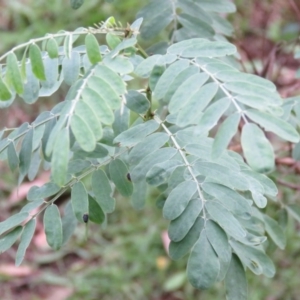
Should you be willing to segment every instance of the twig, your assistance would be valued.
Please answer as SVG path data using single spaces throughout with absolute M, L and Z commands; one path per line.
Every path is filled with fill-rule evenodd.
M 284 180 L 278 179 L 277 178 L 277 183 L 287 187 L 295 190 L 299 190 L 300 192 L 300 185 L 295 184 L 283 181 Z

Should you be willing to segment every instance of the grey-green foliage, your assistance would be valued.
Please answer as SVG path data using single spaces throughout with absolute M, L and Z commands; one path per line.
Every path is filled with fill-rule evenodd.
M 299 142 L 299 135 L 294 126 L 288 122 L 292 110 L 299 114 L 298 100 L 292 98 L 284 104 L 273 83 L 257 76 L 241 72 L 234 61 L 233 55 L 237 53 L 235 46 L 220 38 L 219 34 L 229 35 L 233 27 L 218 14 L 233 12 L 236 8 L 230 0 L 198 0 L 159 1 L 154 0 L 137 15 L 145 17 L 140 34 L 145 38 L 153 37 L 172 22 L 170 45 L 148 57 L 137 42 L 141 18 L 125 28 L 119 27 L 112 17 L 96 28 L 81 28 L 72 32 L 61 32 L 24 44 L 22 61 L 18 60 L 15 49 L 1 57 L 0 93 L 1 107 L 10 106 L 17 94 L 27 103 L 34 103 L 39 97 L 52 95 L 64 81 L 70 87 L 64 100 L 48 112 L 42 112 L 32 124 L 26 123 L 14 130 L 4 129 L 0 143 L 0 159 L 7 160 L 11 171 L 19 170 L 19 184 L 27 177 L 32 181 L 38 173 L 39 166 L 46 162 L 51 165 L 51 181 L 40 187 L 32 187 L 27 196 L 28 204 L 17 214 L 0 223 L 0 251 L 6 251 L 22 236 L 16 260 L 17 266 L 21 263 L 34 232 L 36 217 L 42 212 L 48 244 L 56 250 L 63 246 L 73 233 L 76 224 L 90 221 L 99 224 L 107 221 L 107 216 L 115 210 L 115 190 L 124 197 L 130 197 L 134 208 L 141 209 L 147 196 L 147 185 L 160 191 L 157 205 L 161 208 L 163 216 L 170 221 L 169 232 L 170 243 L 169 252 L 171 258 L 178 259 L 190 252 L 187 268 L 188 278 L 195 288 L 206 289 L 225 279 L 227 299 L 247 299 L 246 269 L 271 277 L 275 275 L 275 267 L 265 252 L 264 244 L 268 236 L 282 249 L 286 242 L 283 231 L 276 221 L 262 212 L 270 197 L 274 200 L 277 194 L 277 187 L 266 174 L 274 169 L 274 150 L 264 131 L 270 131 L 282 139 L 294 143 Z M 71 190 L 71 197 L 62 216 L 54 201 Z M 240 141 L 246 163 L 239 153 L 228 150 L 228 146 Z M 290 205 L 285 208 L 295 219 L 300 220 L 300 208 Z M 106 34 L 107 45 L 98 45 L 97 34 Z M 82 45 L 74 47 L 74 42 L 82 36 Z M 296 147 L 293 156 L 300 157 Z M 130 124 L 131 116 L 135 116 L 135 121 Z M 74 8 L 80 1 L 72 1 Z M 31 214 L 38 207 L 39 213 Z

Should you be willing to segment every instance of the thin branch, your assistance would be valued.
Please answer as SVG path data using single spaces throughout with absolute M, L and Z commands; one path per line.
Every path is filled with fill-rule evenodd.
M 138 44 L 136 45 L 138 49 L 138 51 L 141 55 L 143 58 L 147 58 L 149 56 L 143 48 Z
M 192 59 L 192 64 L 193 64 L 199 68 L 211 77 L 211 78 L 220 88 L 225 94 L 232 102 L 236 108 L 238 112 L 239 113 L 240 113 L 245 123 L 248 123 L 248 121 L 243 111 L 236 101 L 234 97 L 230 93 L 216 77 L 205 68 L 205 67 L 198 64 L 193 60 Z
M 19 45 L 11 49 L 11 50 L 0 57 L 0 61 L 1 61 L 5 58 L 11 53 L 23 48 L 25 48 L 30 45 L 34 43 L 40 42 L 46 40 L 54 38 L 70 36 L 71 35 L 85 35 L 89 33 L 96 34 L 106 34 L 110 32 L 112 32 L 116 35 L 120 35 L 124 36 L 126 28 L 111 28 L 113 29 L 107 28 L 89 28 L 87 29 L 82 30 L 84 31 L 72 32 L 66 31 L 62 33 L 53 34 L 49 34 L 43 37 L 32 39 L 29 41 L 25 43 Z
M 178 25 L 177 17 L 176 8 L 175 1 L 171 1 L 172 5 L 173 17 L 174 17 L 173 28 L 173 32 L 170 40 L 170 44 L 173 44 L 175 39 L 175 35 Z
M 288 188 L 300 191 L 300 185 L 295 184 L 283 181 L 284 180 L 278 179 L 277 178 L 277 183 L 284 186 L 288 187 Z
M 85 75 L 81 86 L 80 87 L 77 91 L 75 99 L 71 100 L 72 101 L 72 105 L 70 109 L 70 111 L 68 115 L 68 119 L 67 126 L 65 127 L 69 128 L 70 126 L 71 118 L 74 112 L 76 105 L 79 100 L 81 96 L 82 92 L 86 86 L 90 77 L 93 75 L 94 75 L 95 69 L 97 65 L 93 65 L 95 66 L 92 66 L 88 73 Z
M 195 174 L 194 173 L 189 162 L 188 161 L 185 154 L 182 150 L 180 146 L 177 142 L 174 136 L 159 117 L 156 115 L 155 114 L 154 119 L 155 121 L 161 125 L 164 130 L 169 136 L 173 143 L 175 147 L 178 151 L 182 158 L 193 180 L 197 185 L 197 191 L 199 195 L 199 197 L 202 203 L 203 211 L 203 217 L 206 221 L 206 217 L 205 208 L 204 210 L 206 200 L 205 199 L 200 188 L 198 181 Z
M 300 11 L 294 0 L 288 0 L 291 6 L 294 10 L 297 16 L 297 17 L 299 20 L 300 22 Z
M 10 143 L 15 141 L 16 140 L 17 140 L 26 134 L 31 128 L 35 128 L 38 127 L 59 116 L 61 114 L 57 113 L 59 114 L 54 114 L 50 117 L 38 123 L 34 123 L 34 122 L 28 126 L 28 129 L 27 129 L 23 132 L 16 136 L 12 138 L 7 138 L 7 142 L 9 142 L 0 149 L 0 153 L 1 153 L 8 147 Z M 8 129 L 7 129 L 5 130 L 10 130 Z M 4 142 L 4 139 L 3 140 Z
M 42 209 L 35 214 L 34 214 L 30 220 L 36 217 L 45 210 L 48 206 L 52 204 L 62 195 L 77 182 L 81 180 L 88 175 L 95 171 L 99 169 L 103 166 L 107 164 L 112 160 L 115 159 L 123 154 L 128 151 L 128 147 L 127 149 L 112 156 L 108 159 L 102 162 L 97 165 L 93 165 L 85 172 L 77 177 L 74 178 L 69 181 L 53 198 L 46 202 L 44 207 L 40 208 Z

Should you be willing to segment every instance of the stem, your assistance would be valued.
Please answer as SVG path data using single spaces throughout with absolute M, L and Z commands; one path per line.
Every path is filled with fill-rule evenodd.
M 138 52 L 140 53 L 143 58 L 145 58 L 149 57 L 149 56 L 143 48 L 138 44 L 136 44 L 137 48 L 138 48 Z
M 67 126 L 65 127 L 69 128 L 70 127 L 71 117 L 73 115 L 76 105 L 80 98 L 82 92 L 86 86 L 90 77 L 93 75 L 94 75 L 95 69 L 97 65 L 94 65 L 90 70 L 85 76 L 85 77 L 83 80 L 82 84 L 78 90 L 77 91 L 76 96 L 74 100 L 72 100 L 72 105 L 70 109 L 70 111 L 68 115 L 68 119 Z
M 171 44 L 173 44 L 175 39 L 175 33 L 177 29 L 178 25 L 176 10 L 176 8 L 175 1 L 171 1 L 172 5 L 173 15 L 174 19 L 173 26 L 173 30 L 172 35 L 170 41 Z
M 85 172 L 77 177 L 76 177 L 72 179 L 50 200 L 46 202 L 45 201 L 45 206 L 41 208 L 42 209 L 35 214 L 34 214 L 30 220 L 27 221 L 29 221 L 33 218 L 37 217 L 40 214 L 50 205 L 51 205 L 62 195 L 77 182 L 81 180 L 88 175 L 93 172 L 99 169 L 103 166 L 107 164 L 112 160 L 120 156 L 129 150 L 130 149 L 127 149 L 123 151 L 118 153 L 106 160 L 102 162 L 97 165 L 93 165 Z
M 148 86 L 146 90 L 146 94 L 147 98 L 149 101 L 150 102 L 150 106 L 146 113 L 145 118 L 147 120 L 151 119 L 153 118 L 153 114 L 151 110 L 152 106 L 151 108 L 152 102 L 152 93 L 149 86 Z
M 34 124 L 30 124 L 28 127 L 28 129 L 16 136 L 12 138 L 7 138 L 8 144 L 4 145 L 0 150 L 0 154 L 1 153 L 8 147 L 11 142 L 13 142 L 18 139 L 25 135 L 31 128 L 35 128 L 38 127 L 59 116 L 61 114 L 54 114 L 54 115 L 38 123 Z M 5 131 L 11 130 L 9 129 L 5 129 Z
M 240 113 L 243 119 L 246 124 L 248 123 L 248 121 L 243 111 L 238 104 L 235 99 L 230 93 L 216 77 L 205 68 L 205 67 L 198 64 L 193 60 L 190 62 L 199 68 L 204 72 L 210 76 L 212 80 L 216 83 L 225 94 L 232 102 L 236 108 L 238 112 L 239 113 Z
M 204 220 L 206 220 L 206 216 L 205 209 L 204 210 L 206 200 L 205 199 L 200 188 L 198 181 L 186 157 L 184 152 L 181 148 L 179 144 L 177 142 L 174 136 L 159 117 L 156 115 L 155 114 L 154 119 L 155 121 L 161 125 L 164 130 L 169 136 L 173 143 L 176 149 L 177 149 L 181 156 L 189 172 L 192 177 L 193 181 L 197 184 L 197 191 L 200 199 L 202 203 L 203 211 L 203 216 Z
M 124 36 L 126 28 L 87 28 L 89 29 L 84 29 L 84 31 L 78 32 L 72 32 L 66 31 L 62 33 L 52 34 L 50 34 L 46 36 L 34 39 L 32 39 L 29 41 L 25 43 L 19 45 L 11 49 L 11 50 L 0 57 L 0 61 L 1 61 L 5 58 L 11 53 L 23 48 L 25 48 L 33 43 L 39 42 L 42 41 L 53 38 L 61 37 L 65 37 L 71 35 L 85 35 L 89 33 L 96 34 L 107 34 L 108 32 L 112 32 L 116 35 L 120 35 Z

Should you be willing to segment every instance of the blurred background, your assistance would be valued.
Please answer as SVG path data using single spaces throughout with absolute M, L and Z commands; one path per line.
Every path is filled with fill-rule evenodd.
M 177 262 L 172 261 L 168 258 L 165 248 L 165 234 L 168 224 L 162 217 L 161 212 L 155 205 L 156 191 L 150 191 L 145 210 L 135 211 L 130 204 L 130 200 L 117 196 L 117 210 L 108 217 L 108 227 L 89 225 L 89 238 L 85 240 L 85 228 L 83 224 L 78 225 L 69 243 L 58 252 L 51 251 L 47 245 L 40 220 L 33 241 L 27 251 L 26 257 L 21 267 L 15 268 L 14 261 L 16 251 L 14 247 L 0 256 L 0 299 L 7 300 L 80 300 L 115 300 L 122 299 L 180 300 L 199 299 L 203 300 L 226 299 L 222 282 L 209 291 L 195 291 L 184 276 L 187 257 Z M 241 65 L 246 71 L 262 75 L 274 81 L 283 97 L 288 97 L 300 94 L 300 85 L 297 76 L 300 62 L 294 59 L 293 48 L 300 32 L 300 2 L 291 0 L 254 1 L 236 0 L 237 12 L 227 17 L 235 28 L 235 34 L 230 40 L 238 46 L 241 54 Z M 71 8 L 69 1 L 51 0 L 0 0 L 0 54 L 4 53 L 14 46 L 33 38 L 56 32 L 62 29 L 73 30 L 79 27 L 91 26 L 113 16 L 124 25 L 133 22 L 140 7 L 144 6 L 147 1 L 131 0 L 86 0 L 82 7 L 76 11 Z M 271 202 L 266 211 L 279 220 L 286 229 L 288 244 L 283 252 L 270 243 L 267 250 L 277 267 L 276 276 L 271 279 L 255 276 L 248 271 L 250 300 L 300 300 L 299 280 L 300 276 L 300 225 L 291 219 L 286 220 L 280 211 L 280 203 Z M 25 182 L 17 189 L 17 175 L 10 172 L 6 164 L 0 162 L 0 221 L 18 211 L 24 205 L 27 192 L 32 185 L 41 185 L 49 179 L 49 173 L 43 172 L 35 182 Z M 0 110 L 0 127 L 16 127 L 26 121 L 31 122 L 41 111 L 48 110 L 64 97 L 67 87 L 63 87 L 53 97 L 41 99 L 33 105 L 29 106 L 17 100 L 10 108 Z M 300 203 L 299 188 L 281 185 L 279 198 Z M 285 172 L 285 179 L 295 183 L 300 170 L 291 174 L 288 172 L 289 164 L 280 166 L 281 175 Z M 146 48 L 153 41 L 141 41 Z M 278 177 L 280 173 L 273 173 L 273 180 Z M 164 38 L 168 34 L 163 32 L 159 38 Z

